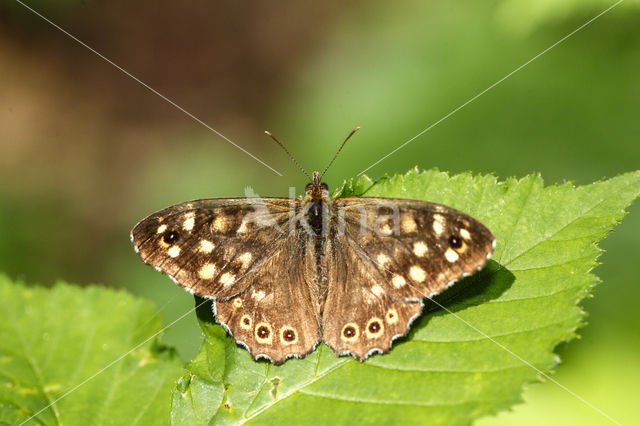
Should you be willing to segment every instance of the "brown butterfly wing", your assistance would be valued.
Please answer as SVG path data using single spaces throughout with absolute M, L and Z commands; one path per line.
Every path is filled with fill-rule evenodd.
M 292 356 L 302 357 L 311 352 L 320 339 L 318 300 L 316 281 L 315 253 L 302 231 L 289 229 L 290 209 L 295 209 L 297 201 L 288 199 L 214 199 L 198 200 L 173 206 L 153 214 L 138 223 L 132 231 L 132 241 L 142 260 L 168 275 L 178 284 L 195 294 L 214 299 L 216 319 L 229 330 L 235 340 L 246 347 L 254 358 L 267 357 L 277 364 Z
M 328 292 L 322 319 L 323 339 L 334 351 L 337 355 L 351 354 L 361 361 L 374 352 L 387 353 L 394 339 L 407 333 L 412 320 L 421 313 L 422 301 L 406 301 L 395 299 L 378 284 L 378 278 L 371 275 L 373 271 L 362 260 L 344 237 L 338 237 L 337 244 L 329 248 L 327 262 Z
M 169 276 L 178 284 L 195 294 L 211 298 L 228 298 L 241 292 L 254 282 L 264 263 L 273 257 L 288 235 L 287 223 L 290 204 L 296 200 L 274 198 L 256 200 L 248 198 L 234 199 L 211 199 L 197 200 L 176 205 L 155 213 L 144 219 L 135 226 L 131 234 L 133 244 L 143 261 Z
M 254 284 L 241 293 L 227 300 L 219 300 L 215 302 L 217 319 L 226 326 L 236 341 L 246 347 L 254 358 L 266 357 L 278 365 L 290 357 L 303 357 L 312 351 L 320 340 L 320 327 L 318 313 L 318 306 L 313 303 L 318 300 L 315 290 L 315 257 L 312 244 L 296 237 L 286 240 L 277 242 L 276 254 L 265 262 L 256 275 Z
M 420 312 L 420 300 L 439 293 L 458 280 L 482 268 L 493 251 L 495 240 L 490 231 L 476 219 L 449 207 L 424 201 L 378 198 L 345 198 L 336 200 L 332 234 L 328 239 L 326 250 L 329 254 L 323 268 L 328 277 L 326 302 L 323 319 L 323 338 L 337 353 L 350 352 L 361 360 L 374 351 L 387 352 L 393 339 L 408 332 L 411 319 Z M 354 329 L 357 333 L 357 338 L 351 335 Z
M 352 248 L 370 272 L 372 278 L 394 297 L 406 300 L 414 300 L 432 296 L 441 292 L 460 279 L 473 273 L 484 267 L 495 246 L 495 239 L 489 229 L 476 219 L 450 207 L 426 201 L 384 198 L 344 198 L 335 200 L 339 210 L 343 211 L 345 244 Z

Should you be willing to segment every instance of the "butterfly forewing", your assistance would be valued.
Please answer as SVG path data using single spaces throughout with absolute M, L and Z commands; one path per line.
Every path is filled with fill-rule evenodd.
M 341 243 L 357 253 L 356 258 L 367 268 L 371 279 L 394 297 L 409 300 L 417 300 L 437 294 L 456 281 L 482 268 L 493 251 L 495 240 L 491 232 L 479 221 L 457 210 L 437 203 L 415 200 L 383 198 L 343 198 L 336 200 L 337 209 L 344 217 L 344 238 Z
M 133 244 L 143 260 L 169 276 L 192 293 L 211 298 L 227 298 L 239 293 L 254 282 L 262 264 L 275 255 L 288 236 L 287 225 L 290 199 L 285 199 L 205 199 L 179 204 L 150 215 L 135 226 L 131 236 Z

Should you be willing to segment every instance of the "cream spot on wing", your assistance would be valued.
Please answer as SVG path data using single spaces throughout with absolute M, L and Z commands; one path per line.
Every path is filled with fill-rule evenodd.
M 368 304 L 372 304 L 376 301 L 379 300 L 372 294 L 367 292 L 364 295 L 365 302 Z
M 396 310 L 392 308 L 388 310 L 385 316 L 385 318 L 388 324 L 393 324 L 397 322 L 398 320 L 398 314 Z
M 210 279 L 214 277 L 216 272 L 216 268 L 214 264 L 210 263 L 206 263 L 200 268 L 198 273 L 201 279 Z
M 419 282 L 423 282 L 426 278 L 426 273 L 421 267 L 417 266 L 412 266 L 409 272 L 410 276 L 414 281 Z
M 377 256 L 377 262 L 379 266 L 384 267 L 390 262 L 390 258 L 385 254 L 381 253 Z
M 390 222 L 386 222 L 380 226 L 379 231 L 381 235 L 387 236 L 391 235 L 393 231 L 391 225 L 388 223 Z
M 464 229 L 460 229 L 460 234 L 462 238 L 466 240 L 470 240 L 471 238 L 471 236 L 467 229 L 462 228 Z
M 180 255 L 181 250 L 179 246 L 175 245 L 172 245 L 167 251 L 167 253 L 170 257 L 175 258 Z
M 447 261 L 451 263 L 456 262 L 459 258 L 459 256 L 457 252 L 450 248 L 449 247 L 445 253 L 445 257 Z
M 218 232 L 224 232 L 226 229 L 228 222 L 226 217 L 222 215 L 218 215 L 214 220 L 212 224 L 213 231 L 214 230 Z
M 225 287 L 230 285 L 234 283 L 235 281 L 235 275 L 227 272 L 225 272 L 220 278 L 219 280 Z
M 238 260 L 242 263 L 243 267 L 247 267 L 250 262 L 251 262 L 252 258 L 252 254 L 248 252 L 246 252 L 239 256 L 238 255 Z
M 392 279 L 392 283 L 396 288 L 400 288 L 407 284 L 405 278 L 399 275 L 394 275 Z
M 215 246 L 211 241 L 207 240 L 201 240 L 200 243 L 199 251 L 203 253 L 208 254 L 212 252 L 215 247 Z
M 421 257 L 425 255 L 428 250 L 428 247 L 425 242 L 420 241 L 413 243 L 413 251 L 416 256 Z
M 442 215 L 436 214 L 433 217 L 433 229 L 437 236 L 441 235 L 444 231 L 444 218 Z
M 379 285 L 373 285 L 371 289 L 372 293 L 376 295 L 377 296 L 381 296 L 383 293 L 384 292 L 381 286 Z
M 161 224 L 157 229 L 157 233 L 164 233 L 167 229 L 167 225 L 165 224 Z
M 265 296 L 265 292 L 261 290 L 259 291 L 253 291 L 251 295 L 251 297 L 257 300 L 258 301 L 262 300 Z
M 235 298 L 233 301 L 233 306 L 237 308 L 238 308 L 242 307 L 243 303 L 242 299 L 238 298 Z
M 236 233 L 240 234 L 242 233 L 246 233 L 248 230 L 247 222 L 244 220 L 243 220 L 237 230 Z
M 410 233 L 418 231 L 417 230 L 417 225 L 415 221 L 412 217 L 408 216 L 404 216 L 401 223 L 402 231 L 406 233 Z
M 185 215 L 185 218 L 183 224 L 183 228 L 185 231 L 189 231 L 193 230 L 195 223 L 195 214 L 194 212 L 190 212 Z

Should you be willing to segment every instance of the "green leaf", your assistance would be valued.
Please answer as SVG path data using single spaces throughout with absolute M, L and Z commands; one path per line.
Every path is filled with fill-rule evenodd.
M 161 320 L 151 304 L 123 292 L 96 287 L 80 288 L 60 283 L 49 289 L 12 283 L 7 277 L 0 275 L 0 423 L 20 424 L 38 413 L 28 424 L 76 425 L 91 424 L 168 424 L 170 409 L 170 393 L 183 369 L 176 353 L 152 338 L 161 329 Z
M 199 318 L 205 317 L 209 320 L 200 323 L 207 336 L 198 354 L 194 360 L 184 367 L 189 371 L 181 377 L 172 393 L 172 400 L 171 423 L 175 425 L 190 424 L 190 425 L 205 424 L 215 415 L 222 403 L 224 391 L 223 377 L 225 366 L 225 348 L 226 332 L 220 327 L 214 324 L 211 308 L 211 304 L 202 299 L 197 299 L 196 310 Z
M 539 175 L 499 182 L 493 176 L 449 175 L 435 170 L 422 172 L 417 170 L 374 182 L 365 177 L 346 183 L 336 194 L 396 197 L 430 200 L 457 208 L 481 220 L 494 232 L 498 242 L 493 259 L 483 271 L 462 281 L 437 299 L 448 311 L 428 306 L 427 311 L 414 325 L 408 337 L 397 342 L 389 354 L 372 356 L 362 364 L 349 357 L 336 357 L 327 345 L 321 345 L 305 359 L 292 359 L 279 366 L 263 361 L 253 361 L 247 351 L 235 345 L 220 326 L 214 325 L 209 302 L 199 308 L 199 318 L 207 340 L 190 373 L 217 385 L 214 392 L 224 389 L 222 403 L 203 423 L 227 424 L 248 423 L 382 424 L 386 423 L 467 424 L 473 419 L 505 409 L 519 401 L 523 384 L 541 379 L 539 373 L 523 361 L 548 374 L 560 362 L 553 350 L 559 343 L 577 337 L 576 329 L 584 324 L 584 313 L 578 304 L 598 281 L 591 271 L 600 252 L 596 245 L 624 215 L 624 209 L 640 194 L 640 171 L 577 188 L 568 183 L 545 188 Z M 209 389 L 190 387 L 190 398 L 204 399 Z M 202 368 L 203 360 L 214 360 L 217 368 Z M 190 384 L 181 383 L 183 395 Z M 183 411 L 183 407 L 174 404 L 174 410 Z

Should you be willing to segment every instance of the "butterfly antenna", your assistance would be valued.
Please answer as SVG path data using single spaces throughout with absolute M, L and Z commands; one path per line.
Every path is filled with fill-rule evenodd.
M 336 159 L 348 140 L 349 140 L 353 134 L 357 132 L 360 128 L 360 126 L 358 126 L 350 132 L 336 153 L 331 161 L 324 170 L 320 176 L 320 180 L 322 178 L 326 172 Z
M 308 173 L 306 171 L 298 162 L 295 158 L 281 142 L 270 132 L 265 130 L 265 132 L 264 133 L 273 139 L 288 155 L 291 159 L 307 178 L 310 182 L 312 179 Z

